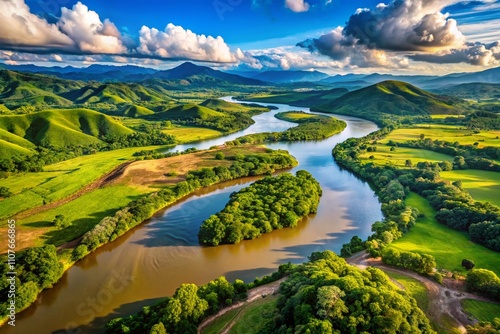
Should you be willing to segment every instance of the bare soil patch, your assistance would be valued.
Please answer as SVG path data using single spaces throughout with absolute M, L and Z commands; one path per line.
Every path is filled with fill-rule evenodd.
M 420 275 L 411 271 L 397 268 L 386 265 L 382 262 L 380 258 L 370 258 L 369 254 L 365 252 L 361 252 L 347 259 L 348 263 L 364 269 L 368 266 L 376 267 L 386 271 L 390 271 L 413 278 L 419 281 L 424 285 L 428 292 L 430 302 L 427 316 L 439 326 L 443 323 L 443 319 L 450 318 L 455 323 L 455 327 L 463 333 L 466 333 L 466 326 L 475 324 L 464 311 L 460 301 L 466 299 L 470 299 L 484 301 L 490 301 L 489 299 L 465 292 L 464 291 L 463 283 L 458 283 L 446 278 L 444 284 L 440 285 L 431 279 Z

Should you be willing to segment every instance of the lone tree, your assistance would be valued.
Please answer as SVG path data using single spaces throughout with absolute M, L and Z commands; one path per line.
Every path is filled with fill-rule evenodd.
M 225 156 L 223 152 L 217 152 L 215 156 L 215 159 L 220 160 L 224 160 L 225 158 Z
M 465 269 L 470 270 L 475 267 L 475 263 L 471 260 L 465 259 L 462 260 L 462 265 Z
M 58 215 L 56 215 L 53 221 L 54 226 L 58 228 L 58 229 L 62 229 L 67 227 L 70 225 L 70 221 L 66 219 L 66 218 L 64 215 L 60 214 Z

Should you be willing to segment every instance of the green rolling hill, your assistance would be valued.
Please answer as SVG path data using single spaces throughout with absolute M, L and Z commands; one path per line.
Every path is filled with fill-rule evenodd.
M 500 100 L 500 84 L 480 83 L 468 83 L 442 88 L 436 91 L 443 94 L 459 97 L 460 98 L 473 99 Z
M 350 91 L 345 88 L 334 88 L 336 89 L 324 90 L 316 90 L 301 92 L 273 92 L 251 96 L 245 100 L 256 102 L 271 103 L 279 103 L 290 104 L 296 106 L 311 106 L 321 104 L 336 99 L 346 94 Z
M 76 104 L 97 103 L 108 103 L 112 104 L 131 103 L 142 101 L 143 102 L 150 102 L 168 100 L 165 96 L 152 90 L 146 88 L 138 84 L 108 83 L 110 84 L 90 84 L 76 90 L 61 94 L 62 97 L 72 101 Z
M 99 138 L 105 135 L 114 135 L 121 136 L 134 132 L 108 116 L 88 109 L 62 109 L 60 110 L 50 110 L 27 115 L 0 116 L 0 139 L 20 147 L 31 148 L 35 145 L 51 146 L 56 147 L 75 146 L 80 145 L 84 146 L 101 142 Z M 10 145 L 10 149 L 15 149 Z
M 189 120 L 187 121 L 196 120 L 204 120 L 217 118 L 222 117 L 228 117 L 225 114 L 200 105 L 192 104 L 183 105 L 177 106 L 161 113 L 156 113 L 160 118 L 176 120 Z
M 233 103 L 217 99 L 208 99 L 201 103 L 200 102 L 200 106 L 204 106 L 213 110 L 224 112 L 264 112 L 269 110 L 268 108 L 262 107 L 258 105 L 253 105 L 249 104 L 245 105 L 243 104 Z
M 125 108 L 122 113 L 122 116 L 136 118 L 154 114 L 155 112 L 145 107 L 140 106 L 136 105 L 130 105 Z
M 69 81 L 46 75 L 21 73 L 4 70 L 0 70 L 0 102 L 8 106 L 11 105 L 50 105 L 67 106 L 73 103 L 70 100 L 59 95 L 72 90 L 81 88 L 85 83 L 76 81 Z
M 396 81 L 385 81 L 380 83 L 348 93 L 338 98 L 314 106 L 314 110 L 319 111 L 357 116 L 369 119 L 373 119 L 386 116 L 425 116 L 433 114 L 461 114 L 469 110 L 469 104 L 461 99 L 438 95 L 425 91 L 407 83 Z

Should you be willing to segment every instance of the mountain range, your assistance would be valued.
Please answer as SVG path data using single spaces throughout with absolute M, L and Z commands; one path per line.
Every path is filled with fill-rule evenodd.
M 425 89 L 439 89 L 453 85 L 481 82 L 486 83 L 500 83 L 500 67 L 472 73 L 454 73 L 443 76 L 421 75 L 365 74 L 350 74 L 329 76 L 325 73 L 316 71 L 284 71 L 280 70 L 262 71 L 223 71 L 215 70 L 209 67 L 196 65 L 190 62 L 186 62 L 172 69 L 166 70 L 157 70 L 150 68 L 129 65 L 123 66 L 93 65 L 83 68 L 69 67 L 41 67 L 33 65 L 0 65 L 3 68 L 16 71 L 53 75 L 65 79 L 88 81 L 115 82 L 142 82 L 148 80 L 163 80 L 165 86 L 171 89 L 176 87 L 180 88 L 188 86 L 210 86 L 215 84 L 219 86 L 239 85 L 252 86 L 263 86 L 280 84 L 313 83 L 317 86 L 344 87 L 351 90 L 365 87 L 388 80 L 403 81 Z

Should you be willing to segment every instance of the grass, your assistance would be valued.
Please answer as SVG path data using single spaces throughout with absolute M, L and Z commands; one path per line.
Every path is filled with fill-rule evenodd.
M 411 160 L 412 164 L 415 165 L 419 162 L 426 162 L 424 161 L 432 162 L 453 161 L 453 157 L 448 155 L 443 154 L 427 150 L 416 149 L 412 148 L 396 147 L 394 151 L 390 151 L 391 147 L 380 144 L 375 144 L 376 152 L 367 152 L 360 155 L 360 158 L 364 160 L 365 163 L 371 162 L 377 165 L 391 165 L 399 167 L 405 167 L 406 160 Z M 369 158 L 373 155 L 373 159 Z
M 16 246 L 20 249 L 31 246 L 40 246 L 44 244 L 52 244 L 59 246 L 77 238 L 95 226 L 102 218 L 112 215 L 119 209 L 146 192 L 152 192 L 154 189 L 147 190 L 143 188 L 132 187 L 124 185 L 118 185 L 97 189 L 67 203 L 53 209 L 33 215 L 18 222 L 17 226 L 19 238 Z M 58 214 L 64 215 L 71 223 L 70 227 L 60 230 L 56 229 L 51 223 Z M 103 198 L 112 198 L 112 201 L 103 201 Z M 1 252 L 5 251 L 2 246 Z
M 453 143 L 458 141 L 462 145 L 471 145 L 477 142 L 479 147 L 492 146 L 500 146 L 500 131 L 496 130 L 482 131 L 476 134 L 472 131 L 459 126 L 449 125 L 427 124 L 421 124 L 408 128 L 403 128 L 392 131 L 385 139 L 380 141 L 380 143 L 386 143 L 391 140 L 395 142 L 402 142 L 412 140 L 419 140 L 422 133 L 426 138 L 430 138 L 434 140 L 438 139 L 444 141 Z
M 103 114 L 87 109 L 80 108 L 80 109 L 51 110 L 25 115 L 0 116 L 0 129 L 4 130 L 2 135 L 3 139 L 18 145 L 22 145 L 29 148 L 29 145 L 23 145 L 27 140 L 33 144 L 57 147 L 88 145 L 101 142 L 98 138 L 104 135 L 114 135 L 118 136 L 131 134 L 133 131 L 124 126 L 114 119 Z M 14 135 L 18 137 L 16 140 L 12 140 Z M 11 135 L 6 135 L 7 131 Z
M 427 313 L 429 306 L 429 298 L 426 287 L 419 281 L 413 278 L 396 273 L 396 272 L 389 271 L 385 273 L 393 279 L 403 286 L 405 290 L 411 297 L 415 298 L 420 309 Z
M 281 113 L 276 115 L 277 118 L 288 121 L 293 122 L 299 123 L 310 119 L 324 118 L 325 116 L 318 115 L 305 113 L 301 112 L 284 112 L 286 113 Z
M 462 305 L 466 313 L 472 316 L 478 320 L 481 321 L 493 322 L 494 318 L 500 318 L 500 304 L 480 301 L 474 300 L 463 300 Z
M 201 331 L 202 334 L 218 334 L 222 332 L 225 326 L 229 323 L 234 320 L 241 310 L 239 309 L 234 309 L 230 311 L 229 311 L 217 319 L 217 320 L 210 324 Z
M 230 334 L 256 334 L 260 333 L 262 324 L 263 324 L 273 318 L 278 296 L 274 295 L 259 299 L 239 309 L 231 311 L 221 317 L 205 328 L 202 334 L 217 334 L 222 332 L 229 323 L 234 322 L 233 326 L 229 331 Z
M 438 114 L 434 114 L 436 115 L 431 115 L 431 118 L 434 119 L 438 119 L 455 118 L 463 118 L 466 116 L 464 115 L 456 115 Z
M 161 131 L 166 134 L 174 136 L 177 142 L 182 143 L 186 143 L 198 141 L 213 138 L 220 137 L 222 134 L 222 132 L 216 130 L 205 128 L 194 127 L 184 126 L 174 126 L 176 127 L 168 128 Z
M 77 238 L 92 228 L 103 218 L 112 214 L 140 196 L 184 180 L 188 170 L 197 170 L 203 167 L 230 165 L 232 161 L 215 159 L 215 154 L 221 150 L 227 158 L 239 154 L 265 154 L 266 148 L 258 146 L 247 147 L 228 147 L 217 151 L 211 150 L 163 159 L 138 161 L 130 165 L 123 174 L 101 188 L 94 189 L 76 198 L 44 211 L 36 209 L 31 215 L 20 219 L 14 215 L 7 215 L 5 218 L 16 218 L 18 231 L 17 249 L 45 244 L 61 245 Z M 131 156 L 138 148 L 107 152 L 85 157 L 81 157 L 46 167 L 48 172 L 19 175 L 0 181 L 4 182 L 9 181 L 10 189 L 21 190 L 18 194 L 1 202 L 0 210 L 14 212 L 24 205 L 30 208 L 42 206 L 47 197 L 56 194 L 62 199 L 81 189 L 84 180 L 91 180 L 91 176 L 101 176 L 106 168 L 112 169 L 124 159 L 127 155 Z M 51 223 L 57 214 L 62 214 L 72 223 L 70 227 L 62 230 L 55 229 Z M 7 219 L 4 219 L 0 229 L 0 254 L 6 250 L 6 229 Z M 167 171 L 176 173 L 175 177 L 164 176 Z M 31 183 L 33 188 L 23 189 Z M 158 151 L 158 147 L 149 147 Z M 100 170 L 100 175 L 95 171 Z
M 412 192 L 406 200 L 407 205 L 417 208 L 424 216 L 417 219 L 416 225 L 406 235 L 387 246 L 399 250 L 430 254 L 435 257 L 438 267 L 447 269 L 452 271 L 465 272 L 465 269 L 461 265 L 461 261 L 466 258 L 474 261 L 477 268 L 483 268 L 493 271 L 500 276 L 500 257 L 497 252 L 493 251 L 471 241 L 465 233 L 454 230 L 446 226 L 439 224 L 434 217 L 436 212 L 429 204 L 426 199 Z
M 462 181 L 462 187 L 468 191 L 473 198 L 477 201 L 490 202 L 490 203 L 500 207 L 500 173 L 496 172 L 476 170 L 471 169 L 469 170 L 458 170 L 442 172 L 440 173 L 441 177 L 453 182 L 458 180 Z
M 0 179 L 0 186 L 4 186 L 10 189 L 15 195 L 1 201 L 0 212 L 0 218 L 4 218 L 11 217 L 18 212 L 42 205 L 44 201 L 47 203 L 67 197 L 76 192 L 84 186 L 96 180 L 103 175 L 109 172 L 122 163 L 133 158 L 133 153 L 142 149 L 149 150 L 165 150 L 165 147 L 152 146 L 150 147 L 121 149 L 107 152 L 101 152 L 91 155 L 79 157 L 44 167 L 44 172 L 16 174 L 5 179 Z
M 270 110 L 265 107 L 251 106 L 234 103 L 229 102 L 217 99 L 208 99 L 203 102 L 199 105 L 218 111 L 231 112 L 253 112 L 251 113 L 260 112 L 266 112 Z

